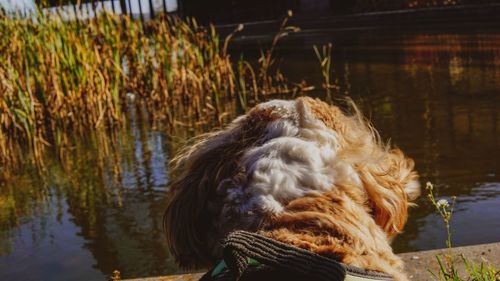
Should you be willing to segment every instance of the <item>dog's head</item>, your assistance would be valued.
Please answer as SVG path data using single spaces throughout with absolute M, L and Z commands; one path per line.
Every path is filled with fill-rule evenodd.
M 382 144 L 376 132 L 353 105 L 353 114 L 346 115 L 337 107 L 309 98 L 300 98 L 290 101 L 276 100 L 257 105 L 245 115 L 234 120 L 226 129 L 202 136 L 194 145 L 188 147 L 173 160 L 172 171 L 174 179 L 171 183 L 171 200 L 165 213 L 164 222 L 170 249 L 183 267 L 197 267 L 210 265 L 220 257 L 219 241 L 234 229 L 257 230 L 263 227 L 291 201 L 307 195 L 331 191 L 340 186 L 350 186 L 369 209 L 374 220 L 390 237 L 402 230 L 407 218 L 407 208 L 420 192 L 412 160 L 405 157 L 401 151 Z

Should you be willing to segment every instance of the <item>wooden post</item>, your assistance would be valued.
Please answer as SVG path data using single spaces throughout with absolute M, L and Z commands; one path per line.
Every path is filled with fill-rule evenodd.
M 128 3 L 129 11 L 128 11 L 130 16 L 131 16 L 132 19 L 133 17 L 132 7 L 131 4 L 131 0 L 128 0 Z
M 155 13 L 152 0 L 149 0 L 150 14 L 150 18 L 153 19 L 155 18 Z
M 167 12 L 168 14 L 167 9 L 166 0 L 163 0 L 162 2 L 163 4 L 163 8 L 164 14 L 166 17 Z
M 79 2 L 75 3 L 72 4 L 75 17 L 76 24 L 79 25 L 79 20 L 77 7 L 78 3 Z
M 126 16 L 127 12 L 126 1 L 124 0 L 120 0 L 120 6 L 122 14 L 125 14 Z
M 187 0 L 177 0 L 177 14 L 182 17 L 185 17 L 186 15 L 185 9 L 186 9 L 185 5 L 185 1 Z
M 141 1 L 142 0 L 137 0 L 139 7 L 140 19 L 143 24 L 144 24 L 144 19 L 142 10 Z
M 101 0 L 100 2 L 101 6 L 101 9 L 104 11 L 106 11 L 105 5 L 104 1 L 105 3 L 105 0 Z
M 92 10 L 94 14 L 94 18 L 97 19 L 97 15 L 96 11 L 95 0 L 91 0 L 91 4 Z

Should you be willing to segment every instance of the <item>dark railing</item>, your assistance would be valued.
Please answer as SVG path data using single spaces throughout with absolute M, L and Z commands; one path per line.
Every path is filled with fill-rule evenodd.
M 313 1 L 303 0 L 178 0 L 58 0 L 35 0 L 39 7 L 45 7 L 65 6 L 64 10 L 73 7 L 75 12 L 84 12 L 79 14 L 87 17 L 91 13 L 104 7 L 116 13 L 131 15 L 144 21 L 147 17 L 152 18 L 171 13 L 176 13 L 186 17 L 195 17 L 199 23 L 205 24 L 210 23 L 220 24 L 270 20 L 279 18 L 289 10 L 293 10 L 297 18 L 308 18 L 320 16 L 332 16 L 381 11 L 385 11 L 405 9 L 468 5 L 495 4 L 500 0 L 389 0 L 379 1 L 357 0 L 317 0 Z M 172 1 L 176 6 L 175 12 L 169 5 Z
M 63 9 L 68 10 L 72 9 L 75 15 L 84 15 L 84 11 L 86 12 L 86 16 L 90 16 L 88 12 L 92 11 L 94 15 L 98 12 L 105 9 L 117 14 L 124 14 L 132 16 L 138 16 L 143 22 L 146 18 L 146 14 L 151 19 L 162 14 L 166 15 L 167 14 L 178 13 L 178 0 L 175 7 L 169 7 L 168 0 L 161 0 L 161 2 L 154 5 L 153 0 L 36 0 L 35 2 L 37 6 L 43 9 Z

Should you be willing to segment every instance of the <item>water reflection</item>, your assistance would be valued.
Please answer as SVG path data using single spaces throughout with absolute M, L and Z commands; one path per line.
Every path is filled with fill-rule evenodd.
M 99 146 L 99 141 L 92 138 L 82 141 L 64 154 L 61 165 L 54 159 L 48 166 L 47 176 L 43 178 L 28 170 L 22 179 L 3 184 L 0 195 L 1 200 L 10 204 L 2 204 L 1 221 L 0 280 L 37 280 L 44 275 L 49 280 L 83 280 L 102 279 L 116 269 L 120 269 L 124 277 L 164 274 L 178 271 L 166 250 L 161 220 L 164 207 L 167 181 L 166 166 L 168 159 L 166 136 L 162 133 L 151 129 L 143 111 L 132 107 L 129 130 L 121 134 L 117 142 L 107 147 Z
M 365 34 L 361 33 L 355 36 L 347 34 L 310 34 L 290 39 L 279 52 L 283 58 L 282 70 L 295 81 L 306 80 L 317 85 L 322 84 L 319 70 L 311 45 L 336 41 L 334 52 L 335 77 L 341 88 L 359 103 L 383 136 L 415 159 L 423 181 L 433 181 L 439 197 L 458 195 L 457 211 L 452 225 L 455 245 L 461 245 L 500 241 L 500 164 L 499 159 L 500 101 L 500 34 Z M 24 172 L 12 181 L 0 183 L 0 280 L 88 280 L 101 278 L 120 268 L 124 277 L 136 277 L 179 272 L 168 252 L 163 238 L 161 218 L 167 197 L 167 163 L 170 155 L 189 137 L 209 129 L 192 123 L 180 124 L 169 137 L 159 124 L 154 124 L 140 107 L 133 107 L 130 112 L 129 129 L 119 133 L 117 143 L 107 144 L 97 136 L 89 136 L 62 154 L 63 166 L 58 159 L 49 159 L 47 176 L 41 178 L 27 166 Z M 442 247 L 446 238 L 439 219 L 432 213 L 433 209 L 422 197 L 417 208 L 413 210 L 405 232 L 393 243 L 397 251 L 404 251 Z M 226 105 L 230 116 L 235 114 L 235 105 Z

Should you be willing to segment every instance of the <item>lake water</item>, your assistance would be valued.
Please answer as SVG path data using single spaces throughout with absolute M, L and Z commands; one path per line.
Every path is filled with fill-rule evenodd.
M 347 94 L 359 103 L 384 138 L 400 148 L 415 161 L 423 183 L 433 181 L 439 198 L 458 197 L 452 224 L 454 246 L 500 241 L 500 34 L 491 32 L 417 32 L 410 34 L 370 31 L 366 32 L 334 33 L 312 32 L 293 37 L 284 43 L 278 53 L 282 70 L 294 81 L 305 80 L 312 84 L 321 85 L 320 70 L 311 46 L 330 42 L 334 44 L 333 60 L 336 79 L 341 87 L 339 96 Z M 125 278 L 160 275 L 179 272 L 166 248 L 162 230 L 162 216 L 166 201 L 168 178 L 167 163 L 172 153 L 193 131 L 179 131 L 168 137 L 165 131 L 153 128 L 141 110 L 132 108 L 129 127 L 112 146 L 101 146 L 98 138 L 90 136 L 64 153 L 63 165 L 56 159 L 48 160 L 46 176 L 40 177 L 28 166 L 14 181 L 0 185 L 0 280 L 102 280 L 117 268 Z M 441 248 L 445 246 L 446 235 L 443 225 L 423 195 L 418 201 L 418 207 L 412 209 L 405 231 L 393 243 L 396 252 Z M 244 53 L 256 53 L 256 48 L 247 46 Z

